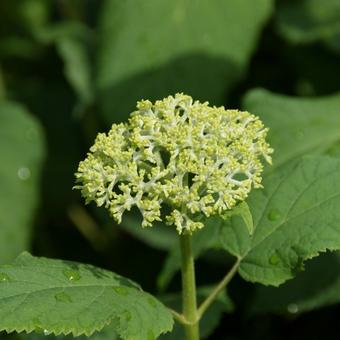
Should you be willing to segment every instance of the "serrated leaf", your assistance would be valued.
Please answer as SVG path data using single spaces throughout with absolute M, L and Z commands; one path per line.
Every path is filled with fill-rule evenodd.
M 244 107 L 252 113 L 260 116 L 266 126 L 270 127 L 269 136 L 269 142 L 275 151 L 273 155 L 273 166 L 266 169 L 270 172 L 294 160 L 298 160 L 302 156 L 308 154 L 317 154 L 324 153 L 336 143 L 340 141 L 340 132 L 339 128 L 340 122 L 339 108 L 340 104 L 340 94 L 316 98 L 299 98 L 276 94 L 261 89 L 257 89 L 249 92 L 245 98 L 244 103 Z
M 39 185 L 42 163 L 44 159 L 44 139 L 41 127 L 31 114 L 23 107 L 13 102 L 0 101 L 0 157 L 1 161 L 0 172 L 0 186 L 1 190 L 0 201 L 0 263 L 5 263 L 11 261 L 21 252 L 29 247 L 30 236 L 34 216 L 38 201 Z
M 233 218 L 230 222 L 225 223 L 221 232 L 221 240 L 226 250 L 242 260 L 239 268 L 239 272 L 243 278 L 249 281 L 276 286 L 295 276 L 297 272 L 303 268 L 303 262 L 316 256 L 321 252 L 340 249 L 340 212 L 338 208 L 340 203 L 340 160 L 324 157 L 303 158 L 295 168 L 285 167 L 266 178 L 263 184 L 265 189 L 253 191 L 249 198 L 248 203 L 254 219 L 255 234 L 251 237 L 244 226 Z
M 295 279 L 287 282 L 278 288 L 261 286 L 256 287 L 256 292 L 251 304 L 249 307 L 252 314 L 263 314 L 267 313 L 288 314 L 286 313 L 295 314 L 301 313 L 340 302 L 340 252 L 333 252 L 324 254 L 306 263 L 306 267 L 304 271 L 298 274 Z M 332 270 L 324 270 L 329 267 Z
M 75 338 L 71 335 L 60 335 L 56 336 L 52 334 L 48 335 L 43 334 L 45 333 L 39 333 L 34 332 L 27 334 L 28 333 L 23 333 L 17 334 L 16 340 L 68 340 L 72 340 Z M 82 336 L 77 337 L 77 340 L 118 340 L 120 339 L 116 333 L 114 331 L 112 325 L 111 325 L 104 327 L 104 329 L 98 332 L 96 332 L 92 335 L 90 337 Z
M 88 265 L 65 261 L 34 257 L 27 253 L 22 253 L 12 265 L 0 266 L 0 330 L 23 332 L 42 331 L 46 334 L 52 333 L 56 335 L 60 334 L 77 336 L 83 334 L 88 336 L 110 324 L 123 339 L 139 340 L 154 339 L 162 333 L 171 330 L 173 322 L 170 312 L 156 299 L 149 294 L 141 290 L 138 285 L 129 280 L 111 272 Z
M 217 0 L 208 2 L 200 1 L 164 1 L 152 0 L 146 1 L 138 0 L 130 1 L 106 0 L 102 9 L 100 20 L 97 83 L 101 109 L 108 123 L 126 118 L 127 114 L 134 110 L 136 102 L 142 98 L 152 100 L 159 99 L 174 93 L 183 91 L 202 101 L 209 100 L 216 105 L 223 103 L 225 95 L 243 75 L 261 29 L 271 13 L 272 7 L 272 0 Z

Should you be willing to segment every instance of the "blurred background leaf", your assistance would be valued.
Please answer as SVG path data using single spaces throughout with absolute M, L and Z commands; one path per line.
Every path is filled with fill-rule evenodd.
M 193 97 L 211 101 L 215 104 L 222 104 L 226 94 L 232 87 L 243 76 L 261 30 L 272 10 L 272 0 L 216 0 L 211 2 L 195 1 L 130 1 L 107 0 L 100 16 L 99 47 L 97 62 L 97 82 L 101 111 L 108 122 L 124 120 L 135 107 L 136 101 L 145 98 L 153 100 L 178 92 L 190 93 Z
M 19 104 L 7 101 L 0 101 L 0 157 L 1 161 L 0 174 L 0 185 L 1 189 L 0 202 L 0 263 L 7 263 L 12 260 L 21 252 L 29 248 L 33 226 L 35 213 L 38 205 L 40 191 L 39 187 L 42 165 L 44 160 L 45 150 L 45 146 L 43 132 L 40 125 L 34 117 L 23 107 Z
M 335 50 L 340 52 L 340 2 L 337 0 L 322 1 L 318 0 L 302 0 L 300 1 L 288 1 L 282 5 L 278 14 L 278 28 L 281 34 L 289 41 L 296 44 L 306 44 L 318 41 L 324 42 Z

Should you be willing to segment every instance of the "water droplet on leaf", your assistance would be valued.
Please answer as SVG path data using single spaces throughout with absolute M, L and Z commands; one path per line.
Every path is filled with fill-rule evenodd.
M 43 332 L 45 336 L 49 335 L 51 333 L 46 329 L 44 329 Z
M 130 312 L 128 311 L 124 311 L 123 316 L 124 314 L 124 318 L 128 321 L 130 321 L 132 317 Z
M 288 312 L 292 314 L 294 314 L 298 313 L 299 309 L 297 304 L 293 303 L 291 305 L 290 303 L 287 307 Z
M 122 286 L 117 286 L 113 287 L 113 289 L 117 294 L 125 296 L 129 294 L 127 293 L 129 293 L 127 288 Z
M 19 179 L 24 181 L 28 180 L 31 176 L 31 172 L 29 168 L 25 167 L 22 167 L 18 169 L 17 174 L 17 175 Z
M 63 292 L 56 294 L 55 297 L 56 301 L 61 302 L 67 303 L 71 303 L 72 301 L 71 297 L 67 294 Z
M 279 264 L 280 260 L 281 259 L 277 256 L 279 255 L 274 254 L 269 258 L 269 262 L 271 265 L 275 265 Z
M 156 300 L 151 297 L 147 297 L 149 298 L 147 299 L 149 304 L 153 307 L 156 307 L 157 305 L 157 304 Z
M 69 281 L 77 281 L 81 279 L 81 276 L 79 272 L 75 270 L 65 269 L 63 272 L 64 276 L 68 278 Z
M 277 209 L 273 209 L 270 211 L 269 212 L 267 216 L 270 221 L 276 221 L 280 219 L 281 217 L 281 213 Z
M 0 273 L 0 282 L 3 282 L 10 281 L 10 277 L 5 273 Z

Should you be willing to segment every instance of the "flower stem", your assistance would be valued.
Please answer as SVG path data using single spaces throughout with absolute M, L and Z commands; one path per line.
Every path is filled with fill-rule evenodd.
M 183 325 L 186 335 L 186 340 L 199 340 L 199 329 L 197 308 L 196 293 L 195 271 L 194 268 L 194 260 L 192 252 L 191 239 L 191 235 L 180 235 L 181 260 L 182 282 L 183 314 L 188 323 Z

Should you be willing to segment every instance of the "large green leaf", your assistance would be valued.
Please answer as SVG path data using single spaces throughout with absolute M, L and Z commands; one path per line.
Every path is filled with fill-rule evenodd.
M 271 171 L 295 159 L 307 154 L 314 154 L 327 151 L 333 145 L 340 140 L 340 116 L 339 112 L 340 102 L 340 94 L 318 98 L 298 98 L 275 94 L 269 92 L 261 89 L 256 89 L 247 94 L 244 103 L 244 107 L 252 113 L 258 115 L 270 129 L 269 136 L 270 143 L 275 151 L 273 155 L 273 165 L 267 170 Z
M 5 265 L 0 267 L 0 330 L 21 332 L 42 331 L 46 334 L 70 334 L 76 336 L 84 334 L 88 336 L 110 324 L 123 339 L 130 339 L 139 340 L 154 339 L 162 333 L 171 330 L 173 322 L 170 312 L 156 299 L 149 294 L 143 291 L 133 282 L 111 272 L 88 265 L 65 261 L 34 257 L 27 253 L 22 253 L 12 265 Z
M 101 108 L 108 122 L 125 119 L 127 114 L 134 110 L 136 101 L 142 98 L 154 100 L 159 99 L 174 93 L 183 91 L 200 100 L 209 100 L 215 104 L 222 104 L 226 93 L 244 73 L 250 56 L 255 46 L 260 31 L 271 12 L 272 0 L 219 0 L 207 1 L 151 0 L 147 1 L 137 0 L 120 1 L 116 0 L 106 0 L 102 9 L 99 34 L 99 47 L 97 65 L 97 83 Z
M 254 219 L 255 233 L 251 237 L 245 226 L 234 218 L 223 226 L 221 233 L 222 242 L 226 250 L 241 259 L 239 272 L 245 280 L 276 286 L 295 276 L 297 272 L 303 268 L 303 261 L 316 256 L 321 252 L 340 249 L 340 212 L 339 208 L 340 200 L 340 160 L 327 157 L 309 157 L 301 160 L 295 168 L 285 167 L 266 178 L 263 190 L 257 190 L 253 192 L 248 201 Z
M 339 38 L 340 36 L 340 2 L 337 0 L 329 0 L 325 1 L 319 0 L 299 0 L 301 1 L 286 2 L 279 8 L 278 15 L 278 27 L 283 36 L 293 43 L 309 43 L 321 40 L 329 41 L 331 45 L 336 44 L 340 50 Z
M 305 271 L 299 273 L 295 279 L 287 282 L 278 288 L 261 286 L 257 286 L 255 297 L 252 301 L 250 308 L 251 312 L 256 314 L 271 313 L 287 314 L 288 313 L 294 314 L 312 310 L 318 308 L 340 302 L 340 252 L 333 252 L 324 254 L 306 263 Z
M 35 32 L 35 38 L 40 42 L 44 44 L 55 44 L 58 52 L 64 63 L 64 74 L 77 95 L 78 99 L 78 104 L 75 110 L 77 111 L 82 109 L 87 105 L 91 104 L 93 99 L 94 93 L 92 86 L 92 66 L 90 60 L 89 46 L 92 39 L 93 34 L 87 27 L 76 22 L 69 21 L 48 26 L 41 28 Z
M 1 161 L 0 172 L 0 186 L 1 190 L 0 201 L 0 263 L 12 261 L 18 254 L 29 247 L 30 235 L 35 211 L 38 201 L 39 184 L 41 167 L 44 156 L 44 140 L 41 128 L 37 121 L 21 106 L 12 102 L 2 101 L 0 104 L 0 157 Z

